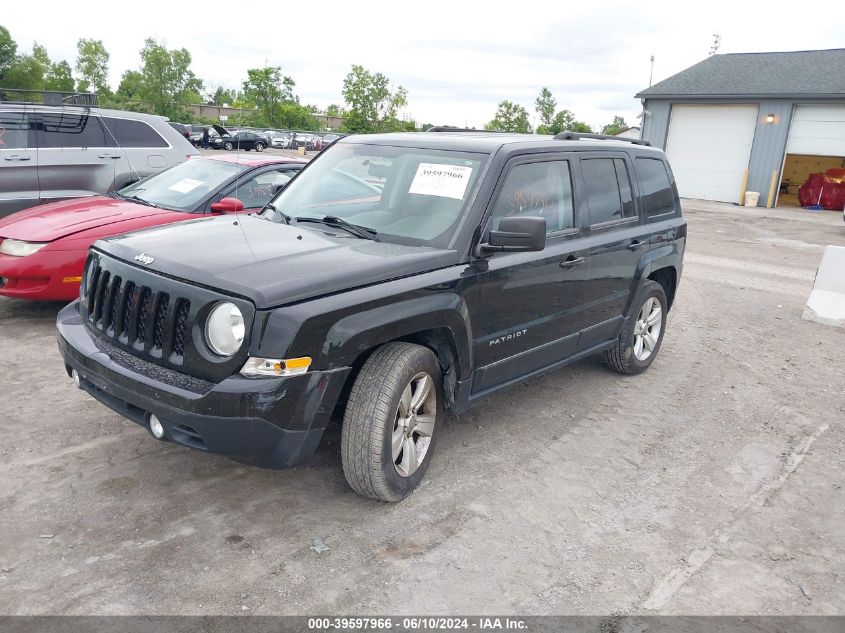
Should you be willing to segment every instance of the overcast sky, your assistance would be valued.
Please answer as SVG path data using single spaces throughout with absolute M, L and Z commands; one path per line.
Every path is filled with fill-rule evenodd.
M 137 68 L 144 37 L 153 36 L 171 48 L 187 47 L 193 58 L 192 70 L 209 86 L 239 87 L 249 68 L 276 64 L 294 78 L 302 103 L 323 107 L 342 102 L 342 82 L 352 63 L 383 73 L 409 90 L 407 113 L 421 123 L 481 126 L 492 117 L 500 100 L 509 99 L 521 104 L 535 117 L 534 101 L 541 86 L 550 87 L 560 107 L 572 110 L 578 118 L 598 128 L 619 113 L 632 125 L 641 109 L 633 94 L 649 85 L 649 57 L 654 54 L 654 83 L 706 58 L 715 32 L 721 33 L 721 53 L 792 50 L 845 47 L 845 21 L 837 2 L 792 4 L 714 0 L 698 3 L 671 1 L 610 2 L 460 1 L 416 3 L 347 0 L 314 2 L 242 0 L 228 3 L 154 0 L 72 3 L 42 0 L 36 6 L 15 0 L 4 0 L 0 23 L 9 29 L 21 49 L 28 52 L 34 39 L 46 47 L 52 59 L 75 60 L 78 37 L 101 39 L 111 55 L 110 72 L 114 88 L 124 70 Z

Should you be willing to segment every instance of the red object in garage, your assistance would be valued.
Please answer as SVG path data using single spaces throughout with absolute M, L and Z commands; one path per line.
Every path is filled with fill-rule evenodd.
M 811 174 L 806 181 L 800 188 L 798 194 L 799 202 L 802 207 L 819 206 L 827 210 L 845 211 L 845 169 L 830 169 L 823 173 Z

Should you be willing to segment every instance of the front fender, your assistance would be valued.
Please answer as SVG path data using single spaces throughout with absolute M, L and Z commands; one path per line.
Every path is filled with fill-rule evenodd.
M 361 353 L 379 345 L 398 339 L 433 330 L 447 330 L 455 352 L 461 379 L 466 378 L 472 366 L 471 345 L 472 335 L 468 308 L 465 302 L 459 295 L 452 293 L 437 293 L 379 306 L 341 318 L 328 331 L 322 348 L 318 366 L 330 368 L 352 365 Z

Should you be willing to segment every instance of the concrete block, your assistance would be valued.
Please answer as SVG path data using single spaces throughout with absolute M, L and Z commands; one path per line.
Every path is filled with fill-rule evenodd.
M 821 262 L 817 271 L 813 289 L 807 301 L 803 315 L 804 319 L 815 321 L 827 325 L 839 327 L 845 327 L 845 247 L 837 246 L 826 246 Z

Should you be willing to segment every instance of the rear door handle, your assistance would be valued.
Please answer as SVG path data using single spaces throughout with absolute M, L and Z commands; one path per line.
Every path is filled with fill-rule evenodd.
M 101 154 L 97 157 L 102 158 L 119 159 L 121 155 L 111 154 Z
M 637 240 L 632 240 L 630 244 L 627 247 L 628 249 L 633 251 L 638 249 L 645 245 L 645 242 Z
M 5 159 L 7 161 L 29 161 L 31 157 L 27 156 L 16 155 L 6 156 Z
M 569 269 L 584 263 L 585 259 L 584 257 L 571 257 L 571 256 L 565 260 L 560 262 L 559 265 L 562 268 Z

